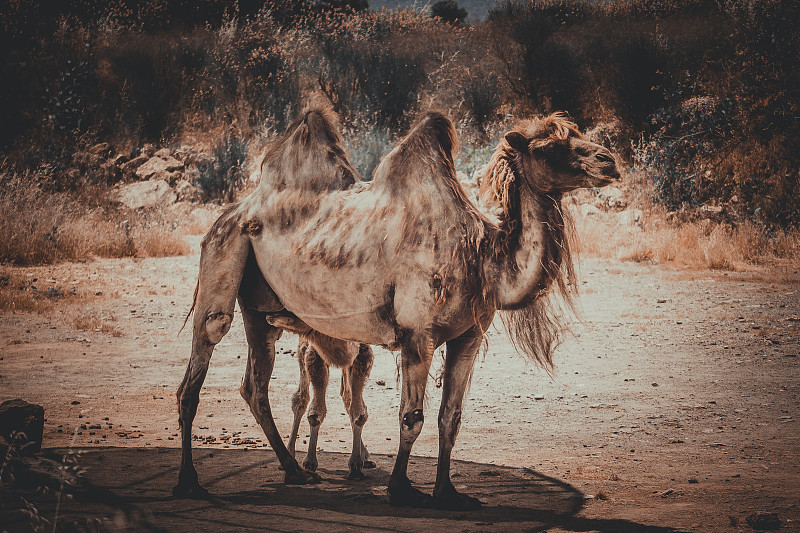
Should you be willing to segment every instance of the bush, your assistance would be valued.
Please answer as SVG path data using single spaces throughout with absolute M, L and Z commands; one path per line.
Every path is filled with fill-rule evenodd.
M 416 101 L 417 91 L 425 75 L 422 65 L 414 53 L 394 51 L 393 47 L 358 43 L 354 45 L 341 42 L 327 43 L 323 50 L 328 61 L 326 70 L 318 78 L 323 91 L 330 99 L 337 111 L 354 119 L 360 116 L 381 127 L 398 128 L 410 122 L 408 115 Z
M 453 24 L 461 24 L 468 15 L 467 10 L 462 7 L 454 0 L 437 0 L 431 7 L 431 16 L 440 19 L 445 22 Z
M 364 180 L 371 180 L 374 169 L 378 166 L 382 157 L 388 153 L 391 148 L 391 133 L 388 128 L 366 126 L 361 128 L 352 128 L 344 134 L 344 143 L 349 155 L 351 162 Z
M 667 96 L 673 89 L 673 81 L 669 74 L 673 72 L 671 55 L 674 49 L 656 34 L 645 33 L 624 36 L 614 52 L 611 63 L 616 66 L 615 89 L 618 96 L 618 108 L 632 128 L 638 132 L 646 128 L 649 117 L 664 106 Z
M 489 73 L 483 76 L 476 76 L 468 78 L 462 86 L 461 91 L 462 100 L 473 125 L 481 137 L 485 136 L 487 127 L 497 119 L 497 111 L 501 103 L 500 91 L 497 90 L 500 83 L 499 77 L 493 73 Z
M 443 107 L 458 123 L 469 123 L 481 142 L 507 118 L 567 109 L 583 129 L 614 122 L 624 157 L 632 157 L 631 142 L 638 148 L 637 165 L 649 164 L 662 201 L 669 207 L 728 201 L 746 215 L 784 226 L 800 223 L 800 120 L 800 41 L 797 37 L 800 4 L 793 0 L 507 0 L 495 3 L 485 23 L 453 25 L 411 10 L 373 12 L 366 9 L 366 0 L 196 0 L 67 0 L 61 3 L 32 0 L 0 3 L 0 103 L 0 159 L 4 169 L 36 173 L 46 190 L 78 190 L 93 182 L 111 184 L 120 176 L 91 170 L 74 156 L 82 147 L 109 141 L 124 155 L 143 143 L 212 145 L 211 132 L 237 132 L 218 142 L 219 161 L 201 168 L 208 198 L 229 199 L 241 180 L 240 159 L 247 141 L 264 132 L 282 131 L 312 93 L 323 91 L 352 130 L 347 137 L 361 172 L 369 174 L 389 138 L 408 127 L 417 109 Z M 447 1 L 434 4 L 448 20 L 460 20 L 458 4 Z
M 703 185 L 705 174 L 711 174 L 710 164 L 720 148 L 731 135 L 731 115 L 732 107 L 730 101 L 719 101 L 710 97 L 696 97 L 687 99 L 678 107 L 663 108 L 653 119 L 657 129 L 654 134 L 640 140 L 635 153 L 635 162 L 638 168 L 648 173 L 654 183 L 657 200 L 670 209 L 676 209 L 682 206 L 697 206 L 714 196 Z M 733 196 L 733 191 L 713 191 L 717 196 L 723 198 Z
M 236 134 L 229 131 L 212 147 L 213 161 L 201 161 L 198 166 L 199 173 L 195 181 L 196 185 L 200 188 L 206 200 L 229 202 L 233 201 L 237 192 L 241 189 L 247 179 L 243 166 L 246 160 L 248 143 Z

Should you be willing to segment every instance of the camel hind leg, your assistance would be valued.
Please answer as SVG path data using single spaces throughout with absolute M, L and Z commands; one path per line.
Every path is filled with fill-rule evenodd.
M 301 338 L 297 351 L 297 358 L 300 369 L 300 381 L 297 389 L 292 398 L 292 408 L 294 416 L 292 430 L 288 444 L 288 449 L 291 454 L 296 457 L 296 443 L 298 436 L 300 423 L 309 403 L 309 387 L 310 383 L 309 376 L 306 366 L 307 351 L 310 349 L 309 344 Z
M 309 344 L 306 354 L 306 367 L 313 392 L 313 396 L 307 417 L 310 428 L 310 435 L 307 453 L 303 463 L 304 468 L 314 471 L 318 468 L 317 451 L 317 446 L 320 427 L 325 418 L 327 410 L 325 397 L 329 378 L 329 367 L 313 346 Z
M 321 481 L 319 476 L 300 467 L 283 442 L 275 424 L 269 401 L 269 384 L 275 361 L 275 343 L 283 331 L 266 323 L 266 313 L 241 305 L 248 345 L 248 357 L 247 370 L 240 388 L 240 393 L 249 406 L 254 416 L 261 426 L 284 471 L 284 481 L 288 484 L 307 484 Z
M 236 297 L 249 252 L 249 240 L 241 233 L 233 208 L 220 217 L 203 240 L 197 286 L 193 305 L 192 342 L 191 356 L 183 379 L 177 391 L 177 398 L 181 436 L 182 454 L 178 482 L 173 491 L 174 497 L 207 498 L 209 493 L 199 484 L 197 472 L 193 464 L 191 443 L 193 422 L 199 402 L 199 394 L 205 378 L 214 348 L 228 331 L 231 325 Z
M 369 454 L 362 440 L 362 429 L 368 418 L 368 413 L 366 405 L 363 399 L 363 391 L 370 373 L 374 358 L 372 350 L 368 345 L 361 344 L 356 358 L 351 365 L 342 371 L 342 385 L 341 394 L 347 411 L 350 417 L 353 436 L 351 455 L 349 461 L 349 472 L 348 479 L 364 479 L 362 468 L 375 468 L 375 463 L 369 460 Z

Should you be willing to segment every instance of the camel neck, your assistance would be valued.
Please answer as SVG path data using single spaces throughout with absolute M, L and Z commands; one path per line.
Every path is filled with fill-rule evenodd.
M 529 187 L 518 181 L 514 192 L 515 198 L 512 207 L 501 225 L 501 230 L 505 240 L 502 253 L 496 257 L 496 296 L 499 309 L 517 309 L 528 305 L 535 299 L 546 292 L 559 275 L 565 249 L 564 223 L 560 206 L 560 196 L 541 194 L 531 191 Z

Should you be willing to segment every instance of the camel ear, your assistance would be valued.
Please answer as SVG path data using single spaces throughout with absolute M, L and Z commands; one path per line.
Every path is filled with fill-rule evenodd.
M 528 139 L 524 135 L 516 131 L 512 131 L 505 134 L 505 139 L 512 148 L 522 153 L 528 153 L 529 149 L 528 144 Z

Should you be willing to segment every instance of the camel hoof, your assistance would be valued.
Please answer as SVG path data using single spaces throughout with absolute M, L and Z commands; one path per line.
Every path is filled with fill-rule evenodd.
M 203 487 L 196 482 L 192 483 L 183 483 L 179 482 L 172 490 L 172 494 L 173 498 L 178 499 L 208 500 L 212 499 L 212 497 L 208 490 Z
M 483 502 L 476 498 L 458 492 L 454 490 L 446 495 L 438 496 L 434 495 L 433 499 L 432 506 L 438 509 L 454 511 L 469 511 L 478 509 L 482 506 Z
M 297 485 L 313 484 L 321 482 L 321 476 L 315 472 L 307 470 L 298 466 L 293 472 L 286 471 L 284 479 L 284 484 Z
M 363 463 L 363 468 L 372 469 L 377 467 L 376 463 L 370 460 L 365 460 Z
M 350 471 L 347 478 L 349 480 L 364 480 L 366 476 L 364 474 L 361 470 L 350 470 Z
M 303 468 L 309 471 L 315 472 L 318 468 L 318 464 L 315 460 L 314 462 L 310 461 L 304 461 L 303 464 Z
M 431 496 L 411 486 L 410 482 L 406 482 L 393 487 L 390 482 L 389 493 L 389 502 L 391 505 L 405 507 L 426 508 L 431 507 L 432 500 Z

